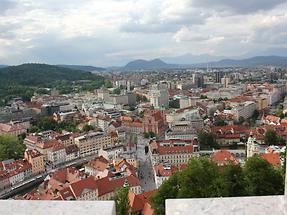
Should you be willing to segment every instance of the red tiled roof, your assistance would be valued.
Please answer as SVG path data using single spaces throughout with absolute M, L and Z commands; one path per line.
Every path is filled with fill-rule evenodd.
M 151 190 L 151 191 L 146 192 L 137 195 L 130 191 L 129 194 L 129 200 L 131 208 L 131 210 L 133 213 L 142 211 L 143 213 L 142 214 L 146 215 L 146 214 L 147 210 L 152 208 L 145 208 L 147 204 L 150 206 L 149 203 L 150 203 L 150 199 L 151 195 L 155 192 L 155 190 Z M 154 213 L 148 213 L 152 215 Z M 143 212 L 145 210 L 146 212 Z
M 75 197 L 70 187 L 67 187 L 65 188 L 60 191 L 59 191 L 61 199 L 64 200 L 68 200 L 72 198 L 76 198 Z
M 160 155 L 167 154 L 185 153 L 192 153 L 193 151 L 193 146 L 191 145 L 188 145 L 184 146 L 170 146 L 172 147 L 159 146 L 157 150 Z
M 127 180 L 128 184 L 132 187 L 136 186 L 140 186 L 140 182 L 138 178 L 132 175 L 115 179 L 110 179 L 109 177 L 105 177 L 97 180 L 98 190 L 98 195 L 101 196 L 114 191 L 115 189 L 123 186 L 126 180 Z
M 238 162 L 234 156 L 228 151 L 224 150 L 219 150 L 221 151 L 218 151 L 212 154 L 211 159 L 212 157 L 212 160 L 221 165 L 225 165 L 229 163 L 230 162 L 235 165 L 239 163 Z
M 259 155 L 264 159 L 268 161 L 268 162 L 274 166 L 277 166 L 281 164 L 280 156 L 279 153 L 266 153 Z
M 25 153 L 27 153 L 31 158 L 35 158 L 41 156 L 43 155 L 39 152 L 39 151 L 35 149 L 31 150 L 26 149 Z
M 267 115 L 265 118 L 265 120 L 271 121 L 271 122 L 275 123 L 279 121 L 280 121 L 280 117 L 275 116 L 271 115 Z
M 144 206 L 144 202 L 142 202 L 140 198 L 135 194 L 133 192 L 129 191 L 128 195 L 130 207 L 131 207 L 131 211 L 133 214 L 136 213 L 140 212 L 143 208 Z
M 13 132 L 21 130 L 25 130 L 24 126 L 22 124 L 18 123 L 14 124 L 15 123 L 0 123 L 0 130 L 2 130 L 4 132 Z
M 154 167 L 155 171 L 157 176 L 162 177 L 168 177 L 172 175 L 173 174 L 178 171 L 178 168 L 176 166 L 172 165 L 168 169 L 163 166 L 163 164 L 158 164 L 158 165 Z
M 97 187 L 97 183 L 93 176 L 91 176 L 89 177 L 81 180 L 71 184 L 70 187 L 75 197 L 80 197 L 82 193 L 85 189 L 91 190 L 95 190 Z
M 98 157 L 93 160 L 90 161 L 85 165 L 91 167 L 100 171 L 103 171 L 108 168 L 109 164 L 109 161 L 107 160 L 102 156 Z
M 154 211 L 149 203 L 145 203 L 143 210 L 142 209 L 142 214 L 145 215 L 153 215 L 154 213 Z

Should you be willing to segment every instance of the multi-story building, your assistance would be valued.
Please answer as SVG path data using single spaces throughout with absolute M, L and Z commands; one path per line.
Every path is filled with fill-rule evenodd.
M 225 89 L 226 88 L 227 88 L 230 82 L 230 78 L 225 75 L 222 79 L 221 77 L 221 83 Z
M 17 136 L 19 135 L 27 132 L 27 128 L 25 126 L 24 127 L 22 123 L 18 122 L 12 122 L 12 121 L 8 123 L 0 123 L 0 135 L 4 135 L 2 134 Z
M 192 76 L 193 83 L 195 87 L 199 88 L 203 88 L 204 86 L 204 77 L 202 73 L 194 73 Z
M 89 177 L 75 182 L 70 185 L 67 189 L 68 190 L 63 190 L 62 193 L 68 192 L 75 200 L 83 200 L 88 201 L 98 200 L 98 196 L 97 183 L 93 176 L 91 176 Z
M 186 140 L 190 140 L 197 139 L 197 133 L 195 129 L 185 130 L 174 130 L 168 129 L 165 133 L 165 139 L 168 140 L 176 139 L 179 140 L 177 139 Z
M 32 175 L 37 175 L 37 174 L 45 172 L 44 157 L 45 156 L 38 151 L 34 149 L 35 150 L 29 150 L 27 148 L 24 154 L 25 159 L 31 164 L 32 168 Z
M 139 119 L 133 119 L 132 117 L 124 116 L 122 118 L 121 116 L 122 127 L 127 131 L 133 133 L 142 133 L 144 132 L 143 128 L 143 124 L 141 120 Z
M 216 71 L 215 74 L 215 82 L 217 83 L 221 83 L 221 79 L 222 79 L 224 75 L 222 71 Z
M 67 162 L 78 159 L 80 156 L 79 151 L 79 147 L 78 149 L 77 145 L 74 144 L 72 145 L 65 146 L 66 156 L 66 162 Z
M 149 145 L 149 150 L 151 158 L 153 165 L 155 165 L 161 163 L 165 163 L 177 166 L 178 167 L 182 164 L 188 163 L 189 159 L 194 156 L 197 156 L 198 148 L 197 141 L 189 140 L 172 140 L 156 141 L 152 140 Z
M 56 136 L 55 139 L 65 146 L 73 145 L 74 143 L 73 133 L 67 132 L 69 133 L 66 133 Z
M 10 188 L 11 184 L 10 185 L 9 174 L 7 171 L 0 170 L 0 192 L 3 190 Z
M 241 117 L 244 117 L 242 118 L 247 119 L 251 117 L 256 109 L 256 105 L 255 102 L 251 101 L 249 101 L 239 104 L 235 107 L 233 107 L 231 111 L 237 120 Z
M 156 188 L 159 188 L 164 181 L 168 180 L 171 175 L 178 171 L 178 169 L 175 165 L 165 164 L 159 163 L 161 164 L 158 164 L 153 167 L 154 173 L 154 178 L 156 186 Z
M 90 133 L 82 135 L 79 136 L 75 138 L 75 143 L 78 147 L 80 152 L 80 156 L 83 157 L 94 154 L 97 154 L 100 149 L 102 148 L 104 149 L 115 145 L 115 140 L 111 134 L 109 134 L 101 132 L 90 132 Z
M 13 160 L 3 163 L 2 161 L 3 170 L 2 174 L 3 174 L 9 177 L 9 181 L 11 185 L 12 186 L 13 186 L 31 177 L 32 175 L 32 167 L 30 163 L 27 160 L 21 159 L 15 161 Z M 7 175 L 5 173 L 6 171 Z
M 56 144 L 58 145 L 55 145 L 51 148 L 48 150 L 47 155 L 47 161 L 49 161 L 53 166 L 57 166 L 62 164 L 66 162 L 66 151 L 65 146 L 61 144 Z
M 84 166 L 85 168 L 85 173 L 89 175 L 96 176 L 94 177 L 98 179 L 101 178 L 108 176 L 109 170 L 108 170 L 110 162 L 102 156 L 100 156 L 90 161 Z

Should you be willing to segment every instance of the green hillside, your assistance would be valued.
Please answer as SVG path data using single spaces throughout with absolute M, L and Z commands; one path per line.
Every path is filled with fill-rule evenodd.
M 98 75 L 92 74 L 94 73 L 84 71 L 65 68 L 44 64 L 24 64 L 17 66 L 12 66 L 0 69 L 0 105 L 5 105 L 11 98 L 16 97 L 21 97 L 25 100 L 29 100 L 34 93 L 39 91 L 43 92 L 43 88 L 55 88 L 59 89 L 61 93 L 68 93 L 76 89 L 79 91 L 82 90 L 92 90 L 100 87 L 105 84 L 105 79 Z
M 17 66 L 12 66 L 0 69 L 0 75 L 1 79 L 0 86 L 4 86 L 8 84 L 14 84 L 31 86 L 40 85 L 49 85 L 54 82 L 66 80 L 66 81 L 87 80 L 104 80 L 103 77 L 98 76 L 89 72 L 82 71 L 78 70 L 74 70 L 66 68 L 49 65 L 43 64 L 25 64 Z

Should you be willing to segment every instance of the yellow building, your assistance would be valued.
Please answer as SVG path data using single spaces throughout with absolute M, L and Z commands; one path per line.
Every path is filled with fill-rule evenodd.
M 45 172 L 44 157 L 40 152 L 34 149 L 35 150 L 29 150 L 27 149 L 24 154 L 25 158 L 32 166 L 32 175 L 37 175 L 37 174 Z
M 258 111 L 260 111 L 266 109 L 268 106 L 268 100 L 265 98 L 257 97 L 256 100 L 256 106 L 258 107 L 256 107 Z

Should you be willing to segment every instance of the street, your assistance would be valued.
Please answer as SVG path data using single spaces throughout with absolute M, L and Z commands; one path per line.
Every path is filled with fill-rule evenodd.
M 139 162 L 139 177 L 141 184 L 141 185 L 145 192 L 146 191 L 152 190 L 156 188 L 155 182 L 154 181 L 154 177 L 153 170 L 150 158 L 147 153 L 146 155 L 145 152 L 145 147 L 148 143 L 148 139 L 144 139 L 142 136 L 138 136 L 137 149 L 137 158 Z

